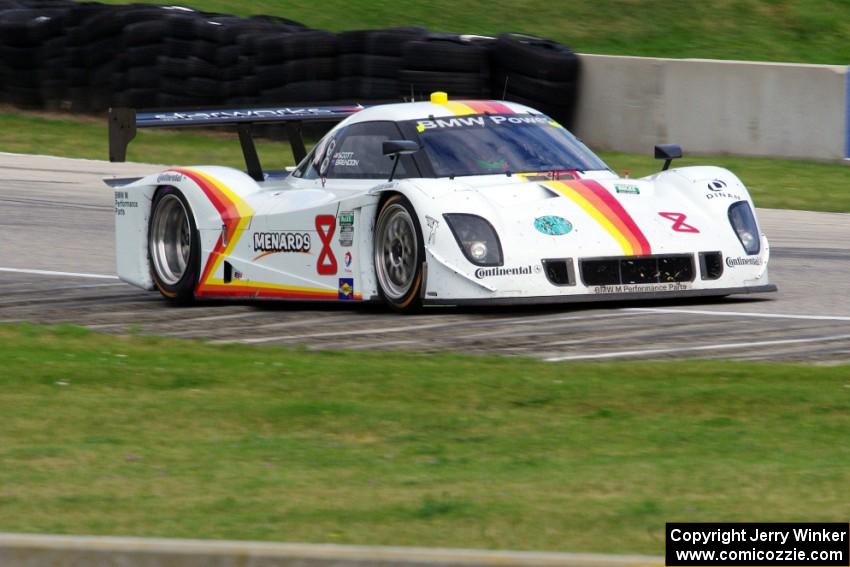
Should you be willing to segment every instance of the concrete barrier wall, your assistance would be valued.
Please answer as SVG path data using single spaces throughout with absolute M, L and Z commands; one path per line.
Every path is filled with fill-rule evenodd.
M 4 567 L 316 567 L 421 567 L 425 566 L 488 567 L 661 567 L 665 561 L 660 557 L 584 554 L 462 550 L 276 543 L 107 537 L 57 536 L 0 533 L 0 564 Z
M 788 64 L 689 59 L 670 59 L 589 55 L 581 55 L 580 90 L 575 133 L 592 147 L 649 154 L 656 143 L 679 143 L 688 154 L 729 154 L 826 159 L 844 159 L 850 157 L 850 78 L 846 66 Z

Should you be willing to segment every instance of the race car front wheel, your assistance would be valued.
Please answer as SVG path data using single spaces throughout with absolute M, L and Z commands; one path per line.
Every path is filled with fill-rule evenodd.
M 395 310 L 402 312 L 411 312 L 421 308 L 421 292 L 423 281 L 424 244 L 420 226 L 413 208 L 409 201 L 402 195 L 393 195 L 384 202 L 377 219 L 374 235 L 374 261 L 377 279 L 381 294 L 389 305 Z
M 158 191 L 153 203 L 149 227 L 148 248 L 153 280 L 162 295 L 178 304 L 185 304 L 191 302 L 194 296 L 194 288 L 197 282 L 199 266 L 199 238 L 189 204 L 181 192 L 174 187 L 164 187 Z

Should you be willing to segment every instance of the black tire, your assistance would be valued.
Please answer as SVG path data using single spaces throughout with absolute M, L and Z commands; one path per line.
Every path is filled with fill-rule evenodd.
M 339 74 L 344 77 L 350 77 L 354 76 L 363 77 L 370 77 L 386 79 L 393 79 L 397 80 L 398 74 L 402 67 L 402 58 L 393 56 L 354 54 L 346 54 L 339 57 Z
M 194 299 L 194 291 L 199 279 L 201 262 L 200 243 L 199 235 L 189 203 L 180 190 L 170 186 L 160 187 L 155 196 L 151 210 L 150 223 L 148 229 L 148 254 L 153 282 L 162 295 L 176 305 L 185 305 L 191 303 Z M 179 277 L 175 278 L 176 274 L 167 266 L 157 267 L 158 258 L 163 258 L 165 254 L 163 250 L 155 250 L 157 238 L 154 232 L 158 227 L 157 223 L 158 215 L 163 214 L 164 202 L 169 207 L 176 207 L 174 198 L 180 203 L 187 217 L 189 234 L 189 249 L 188 254 L 185 258 L 185 267 Z
M 499 98 L 507 80 L 507 92 L 531 100 L 550 105 L 570 105 L 576 100 L 576 83 L 572 81 L 564 82 L 547 81 L 530 77 L 517 73 L 495 73 L 493 83 L 494 91 L 499 91 Z
M 139 46 L 127 49 L 123 54 L 124 58 L 123 61 L 125 65 L 129 67 L 152 66 L 157 62 L 158 57 L 164 55 L 164 49 L 162 45 L 158 44 L 150 44 L 152 45 Z
M 549 105 L 522 97 L 509 92 L 504 100 L 523 104 L 543 113 L 557 121 L 568 129 L 572 129 L 573 123 L 575 104 L 559 105 Z M 502 98 L 500 93 L 499 98 Z
M 335 78 L 337 74 L 337 61 L 336 57 L 322 57 L 318 58 L 308 58 L 289 61 L 281 65 L 283 76 L 287 82 L 291 82 L 313 80 L 330 80 Z
M 368 36 L 366 42 L 366 53 L 377 55 L 400 56 L 406 43 L 424 37 L 427 33 L 426 29 L 415 27 L 407 28 L 392 28 L 381 30 L 377 30 Z
M 152 89 L 158 87 L 160 80 L 160 75 L 155 68 L 149 67 L 134 67 L 129 69 L 124 73 L 123 80 L 123 87 L 129 89 Z
M 424 241 L 421 228 L 415 211 L 409 200 L 401 194 L 394 194 L 386 198 L 377 216 L 373 235 L 376 276 L 380 295 L 393 310 L 402 313 L 412 313 L 421 309 L 424 273 L 425 254 Z M 395 240 L 386 233 L 392 222 L 399 222 L 401 227 Z
M 234 66 L 239 61 L 240 49 L 238 45 L 226 45 L 219 48 L 216 53 L 215 60 L 217 65 L 221 68 Z
M 431 93 L 437 91 L 446 91 L 451 99 L 470 98 L 488 98 L 490 94 L 490 86 L 488 77 L 473 73 L 450 73 L 444 72 L 408 70 L 404 69 L 399 74 L 400 96 L 409 96 L 412 90 L 417 100 L 427 100 Z
M 399 93 L 400 88 L 398 80 L 392 79 L 354 76 L 340 78 L 338 82 L 338 91 L 337 96 L 343 100 L 350 100 L 356 102 L 392 101 L 397 102 L 401 100 Z
M 331 57 L 336 55 L 338 43 L 336 35 L 330 32 L 315 30 L 307 31 L 289 34 L 281 37 L 279 44 L 283 55 L 283 60 L 290 60 L 308 58 Z
M 497 67 L 510 72 L 518 72 L 531 77 L 552 81 L 572 81 L 577 78 L 578 70 L 578 58 L 569 48 L 556 42 L 532 36 L 517 34 L 501 34 L 494 45 L 494 61 Z
M 324 80 L 317 80 L 315 81 L 305 81 L 290 83 L 280 88 L 264 89 L 261 92 L 261 101 L 265 104 L 274 104 L 282 102 L 295 103 L 328 102 L 337 100 L 337 85 L 336 81 Z
M 403 65 L 405 69 L 416 70 L 452 72 L 479 73 L 487 74 L 489 69 L 489 50 L 480 44 L 465 42 L 458 38 L 454 39 L 431 39 L 419 41 L 410 41 L 405 45 L 403 53 Z
M 164 21 L 155 20 L 151 21 L 144 21 L 128 25 L 123 29 L 122 36 L 125 46 L 143 46 L 158 42 L 163 38 L 168 36 L 168 26 L 162 22 Z
M 204 60 L 197 57 L 178 58 L 172 57 L 160 57 L 157 61 L 158 70 L 164 75 L 181 78 L 196 77 L 201 77 L 213 79 L 217 79 L 220 74 L 220 69 L 216 66 Z
M 340 53 L 352 54 L 354 53 L 400 57 L 404 46 L 407 42 L 418 39 L 426 35 L 426 30 L 422 28 L 412 27 L 408 28 L 392 28 L 381 30 L 357 30 L 342 32 L 338 35 Z

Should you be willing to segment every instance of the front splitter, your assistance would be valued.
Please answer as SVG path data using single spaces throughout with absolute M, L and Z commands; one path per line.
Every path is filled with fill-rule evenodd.
M 588 294 L 520 297 L 486 298 L 444 299 L 424 298 L 424 305 L 460 306 L 471 305 L 512 305 L 535 304 L 559 304 L 646 300 L 670 299 L 700 297 L 712 297 L 734 295 L 777 292 L 778 288 L 773 283 L 768 285 L 724 288 L 652 292 Z

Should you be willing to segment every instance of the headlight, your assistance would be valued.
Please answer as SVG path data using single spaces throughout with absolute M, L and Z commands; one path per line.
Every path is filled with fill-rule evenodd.
M 744 249 L 748 255 L 757 255 L 760 251 L 760 239 L 756 222 L 751 208 L 748 202 L 744 201 L 740 201 L 733 204 L 729 207 L 728 214 L 730 222 L 738 237 Z
M 491 224 L 483 218 L 473 214 L 443 214 L 445 219 L 465 257 L 472 263 L 479 266 L 501 266 L 503 262 L 501 246 L 497 235 Z

